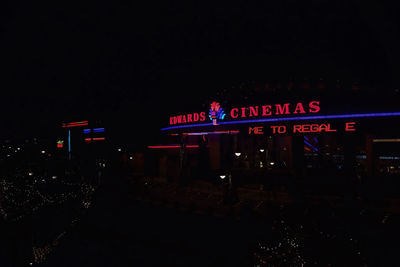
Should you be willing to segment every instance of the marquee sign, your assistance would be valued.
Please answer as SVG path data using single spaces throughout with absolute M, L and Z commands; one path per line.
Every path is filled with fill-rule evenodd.
M 253 127 L 249 127 L 248 134 L 254 134 L 258 135 L 263 134 L 268 130 L 272 134 L 281 134 L 294 133 L 292 134 L 301 133 L 314 133 L 333 132 L 337 132 L 338 128 L 332 125 L 332 123 L 324 122 L 326 123 L 311 123 L 295 124 L 290 126 L 284 125 L 270 125 L 269 127 L 259 126 Z M 343 130 L 347 132 L 351 132 L 356 131 L 356 122 L 345 122 L 344 127 L 339 130 Z
M 228 114 L 231 120 L 249 118 L 255 118 L 270 117 L 282 115 L 284 116 L 294 114 L 312 114 L 320 112 L 320 101 L 311 101 L 307 103 L 300 102 L 293 104 L 294 103 L 274 104 L 269 104 L 257 106 L 251 106 L 236 108 L 232 108 Z M 205 112 L 200 112 L 198 113 L 192 113 L 175 116 L 171 116 L 169 120 L 170 125 L 175 125 L 186 124 L 196 122 L 203 122 L 206 120 L 206 116 Z M 222 120 L 227 116 L 218 102 L 213 102 L 210 109 L 209 114 L 209 118 L 213 121 L 213 125 L 217 125 L 217 120 Z

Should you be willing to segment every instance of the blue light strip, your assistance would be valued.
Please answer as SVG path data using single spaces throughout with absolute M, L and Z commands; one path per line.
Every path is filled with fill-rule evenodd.
M 95 128 L 94 127 L 93 132 L 97 133 L 100 132 L 104 132 L 105 129 L 103 128 Z
M 70 154 L 71 150 L 71 131 L 69 128 L 68 133 L 68 151 Z
M 91 130 L 89 129 L 85 129 L 83 130 L 84 134 L 89 134 Z
M 383 117 L 400 116 L 400 112 L 391 112 L 389 113 L 375 113 L 353 114 L 331 115 L 308 116 L 300 117 L 271 118 L 269 119 L 259 119 L 249 120 L 233 121 L 219 122 L 220 125 L 253 123 L 268 122 L 292 121 L 297 120 L 311 120 L 332 119 L 355 118 L 364 118 L 379 117 Z M 173 129 L 185 128 L 192 127 L 198 127 L 211 126 L 213 123 L 206 123 L 202 124 L 198 124 L 184 125 L 165 127 L 160 130 L 163 131 Z

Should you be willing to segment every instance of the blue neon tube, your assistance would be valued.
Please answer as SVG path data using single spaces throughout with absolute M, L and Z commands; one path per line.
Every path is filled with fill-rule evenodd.
M 385 113 L 371 113 L 351 114 L 329 115 L 308 116 L 298 117 L 273 118 L 265 119 L 259 119 L 247 120 L 235 121 L 219 122 L 219 125 L 238 124 L 252 123 L 269 122 L 293 121 L 296 120 L 312 120 L 331 119 L 354 118 L 362 118 L 381 117 L 385 117 L 400 116 L 400 112 L 389 112 Z M 200 127 L 211 126 L 213 123 L 203 123 L 205 124 L 200 124 L 182 125 L 166 127 L 160 130 L 163 131 L 173 129 L 185 128 L 192 127 Z

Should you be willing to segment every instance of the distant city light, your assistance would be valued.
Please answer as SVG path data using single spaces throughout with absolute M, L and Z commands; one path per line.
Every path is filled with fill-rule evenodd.
M 17 150 L 21 150 L 20 146 L 19 148 L 18 146 Z
M 121 152 L 123 150 L 120 148 L 118 148 L 118 152 Z
M 52 175 L 52 179 L 56 179 L 58 177 L 54 175 L 53 177 Z
M 258 150 L 261 152 L 262 152 L 266 151 L 263 149 Z
M 235 154 L 238 158 L 241 154 L 240 152 L 235 152 Z
M 223 179 L 227 176 L 225 175 L 220 175 L 220 178 Z
M 129 159 L 132 160 L 133 158 L 131 155 Z
M 275 163 L 276 162 L 270 162 L 270 164 L 272 167 Z
M 47 152 L 44 150 L 42 150 L 41 153 L 44 154 Z
M 28 175 L 31 176 L 34 174 L 31 172 L 29 172 Z

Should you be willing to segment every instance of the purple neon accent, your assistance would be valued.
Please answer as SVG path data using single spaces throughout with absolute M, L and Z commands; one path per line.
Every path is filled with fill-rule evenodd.
M 302 117 L 292 117 L 278 118 L 247 120 L 235 121 L 231 121 L 219 122 L 220 125 L 227 124 L 241 124 L 248 123 L 271 122 L 285 121 L 302 120 L 307 120 L 330 119 L 353 118 L 381 117 L 390 116 L 400 116 L 400 112 L 392 112 L 388 113 L 375 113 L 353 114 L 331 115 L 308 116 Z M 166 130 L 182 128 L 193 127 L 211 126 L 213 123 L 204 123 L 206 124 L 201 124 L 183 125 L 167 127 L 161 129 L 162 131 Z

